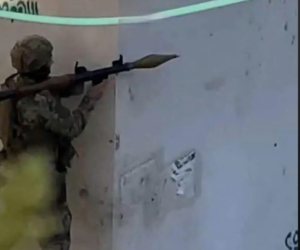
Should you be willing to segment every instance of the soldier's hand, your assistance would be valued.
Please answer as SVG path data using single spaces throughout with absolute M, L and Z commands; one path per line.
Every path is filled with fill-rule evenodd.
M 90 98 L 94 100 L 99 100 L 103 97 L 104 93 L 107 88 L 108 85 L 111 84 L 112 81 L 108 79 L 106 80 L 105 80 L 100 84 L 92 87 L 88 90 L 87 95 Z

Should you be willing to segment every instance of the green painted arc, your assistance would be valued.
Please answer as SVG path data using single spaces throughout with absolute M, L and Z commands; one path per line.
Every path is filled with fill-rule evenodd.
M 140 16 L 117 17 L 99 18 L 85 18 L 61 17 L 38 15 L 33 15 L 6 11 L 0 10 L 0 18 L 19 21 L 35 23 L 55 25 L 78 26 L 106 26 L 110 25 L 133 24 L 151 22 L 165 19 L 172 18 L 195 13 L 214 9 L 253 0 L 214 0 L 212 1 L 206 2 L 187 6 L 163 11 L 151 14 Z

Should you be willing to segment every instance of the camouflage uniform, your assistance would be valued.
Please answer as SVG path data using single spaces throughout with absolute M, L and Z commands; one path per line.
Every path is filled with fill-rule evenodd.
M 7 146 L 9 154 L 13 156 L 25 151 L 35 149 L 47 150 L 52 156 L 55 168 L 54 171 L 57 182 L 57 198 L 56 203 L 52 206 L 55 212 L 61 221 L 64 231 L 45 242 L 41 242 L 42 249 L 47 250 L 68 250 L 70 247 L 70 237 L 71 215 L 67 205 L 65 172 L 75 152 L 71 142 L 76 137 L 80 135 L 86 126 L 89 113 L 95 108 L 96 100 L 91 99 L 87 94 L 83 99 L 78 108 L 71 112 L 61 104 L 60 96 L 52 94 L 48 91 L 44 91 L 35 95 L 16 100 L 13 100 L 11 119 L 11 132 Z M 50 67 L 52 63 L 52 46 L 50 42 L 44 38 L 36 35 L 26 38 L 15 45 L 11 52 L 12 64 L 18 73 L 8 78 L 5 85 L 10 88 L 34 84 L 38 84 L 37 80 L 32 79 L 28 73 L 35 72 L 43 67 Z

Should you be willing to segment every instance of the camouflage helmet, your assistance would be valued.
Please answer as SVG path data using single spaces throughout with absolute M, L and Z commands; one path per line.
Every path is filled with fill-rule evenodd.
M 52 55 L 53 47 L 51 43 L 45 38 L 41 36 L 37 35 L 33 35 L 24 38 L 23 40 L 17 42 L 11 51 L 11 55 L 12 65 L 19 73 L 26 73 L 35 71 L 39 69 L 44 66 L 52 64 Z

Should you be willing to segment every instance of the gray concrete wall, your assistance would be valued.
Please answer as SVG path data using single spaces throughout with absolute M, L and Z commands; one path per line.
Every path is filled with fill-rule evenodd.
M 285 245 L 286 236 L 297 229 L 297 92 L 298 88 L 297 69 L 297 23 L 298 13 L 296 0 L 259 0 L 236 5 L 226 8 L 148 24 L 124 26 L 120 28 L 119 49 L 129 61 L 149 53 L 179 53 L 181 58 L 156 70 L 132 73 L 118 77 L 116 104 L 116 133 L 120 136 L 119 148 L 116 152 L 115 177 L 116 202 L 114 220 L 114 250 L 151 250 L 180 249 L 197 250 L 202 249 L 219 250 L 288 249 Z M 170 163 L 192 148 L 197 151 L 196 195 L 190 199 L 177 197 L 170 176 Z M 180 1 L 162 2 L 125 0 L 120 2 L 120 15 L 143 12 L 183 5 Z M 148 176 L 146 186 L 143 180 L 140 176 Z M 292 245 L 292 238 L 287 241 Z

